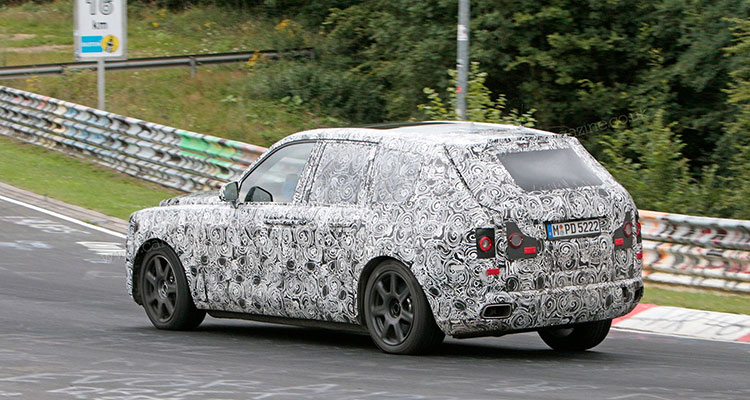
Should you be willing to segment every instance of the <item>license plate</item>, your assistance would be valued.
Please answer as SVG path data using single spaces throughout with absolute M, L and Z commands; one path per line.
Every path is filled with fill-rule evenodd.
M 564 222 L 546 223 L 547 239 L 559 239 L 589 236 L 596 236 L 602 232 L 599 219 L 590 219 L 586 220 Z

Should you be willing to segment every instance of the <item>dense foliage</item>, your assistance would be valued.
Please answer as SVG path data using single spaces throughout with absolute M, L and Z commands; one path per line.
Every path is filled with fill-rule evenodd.
M 473 119 L 530 122 L 542 129 L 576 135 L 634 195 L 639 207 L 668 211 L 750 219 L 750 3 L 746 0 L 614 0 L 592 1 L 556 0 L 473 0 L 471 14 L 471 59 L 478 62 L 474 76 L 482 83 L 474 89 Z M 177 10 L 202 5 L 238 9 L 295 27 L 277 31 L 278 47 L 292 47 L 309 44 L 306 36 L 315 36 L 316 60 L 288 60 L 276 63 L 255 62 L 248 67 L 265 77 L 260 85 L 251 85 L 253 91 L 291 105 L 325 115 L 327 121 L 356 124 L 427 118 L 452 118 L 453 81 L 449 71 L 455 68 L 457 0 L 426 0 L 417 2 L 400 0 L 130 0 L 130 4 L 146 3 Z
M 564 0 L 531 2 L 507 0 L 472 2 L 471 53 L 486 75 L 485 85 L 493 93 L 501 94 L 503 106 L 526 114 L 532 109 L 538 127 L 578 136 L 633 194 L 640 207 L 683 213 L 750 218 L 750 114 L 748 78 L 750 74 L 749 3 L 744 0 L 642 0 L 586 2 Z M 379 95 L 385 105 L 378 115 L 385 119 L 422 118 L 418 110 L 430 112 L 437 93 L 423 88 L 436 87 L 449 94 L 452 84 L 444 71 L 454 64 L 456 1 L 434 0 L 416 3 L 397 0 L 372 0 L 332 11 L 324 26 L 329 42 L 328 57 L 336 60 L 338 67 L 365 77 L 383 88 Z

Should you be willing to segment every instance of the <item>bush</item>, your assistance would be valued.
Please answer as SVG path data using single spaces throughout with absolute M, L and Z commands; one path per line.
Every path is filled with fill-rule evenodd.
M 328 68 L 318 62 L 282 61 L 260 65 L 257 70 L 262 74 L 260 88 L 268 96 L 277 100 L 286 99 L 299 99 L 298 103 L 319 108 L 331 116 L 356 123 L 367 123 L 382 122 L 381 111 L 385 105 L 381 96 L 382 88 L 371 79 L 351 71 L 345 71 Z

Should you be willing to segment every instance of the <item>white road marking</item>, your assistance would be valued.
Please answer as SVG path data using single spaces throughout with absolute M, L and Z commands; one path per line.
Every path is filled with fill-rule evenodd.
M 52 249 L 52 247 L 42 242 L 36 241 L 22 240 L 18 240 L 14 242 L 0 242 L 0 248 L 12 248 L 16 250 L 31 251 L 42 249 Z
M 42 231 L 48 233 L 57 233 L 66 234 L 75 233 L 90 234 L 90 232 L 78 229 L 47 219 L 34 217 L 16 216 L 0 216 L 0 220 L 14 223 L 20 225 L 28 226 Z
M 111 242 L 98 242 L 80 241 L 82 242 L 75 242 L 85 247 L 89 250 L 97 254 L 102 256 L 117 257 L 125 257 L 125 249 L 122 248 L 121 243 Z
M 4 201 L 24 207 L 49 215 L 61 219 L 84 227 L 111 235 L 122 239 L 126 239 L 126 235 L 104 228 L 81 221 L 74 218 L 70 217 L 36 206 L 3 196 L 0 195 L 0 200 Z

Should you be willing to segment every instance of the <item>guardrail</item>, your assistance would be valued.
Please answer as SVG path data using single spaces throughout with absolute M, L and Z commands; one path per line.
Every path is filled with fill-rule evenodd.
M 0 134 L 70 154 L 88 156 L 101 165 L 144 179 L 185 191 L 196 191 L 219 187 L 223 182 L 237 177 L 254 160 L 263 152 L 265 148 L 231 140 L 219 138 L 144 121 L 24 91 L 0 86 Z
M 135 119 L 32 93 L 0 86 L 0 133 L 70 154 L 89 156 L 100 164 L 134 176 L 188 192 L 220 187 L 223 182 L 237 178 L 266 148 L 187 131 Z M 699 217 L 640 210 L 639 214 L 642 226 L 645 279 L 654 282 L 750 293 L 750 221 Z
M 750 293 L 750 221 L 701 217 L 646 211 L 639 211 L 642 227 L 645 272 L 644 277 L 648 280 L 655 282 Z
M 246 62 L 254 56 L 262 57 L 266 59 L 277 59 L 281 57 L 309 57 L 314 58 L 314 48 L 301 48 L 281 51 L 270 50 L 201 54 L 140 58 L 125 60 L 106 61 L 104 70 L 111 71 L 149 69 L 179 67 L 190 67 L 193 76 L 197 66 L 241 62 Z M 96 61 L 77 62 L 31 65 L 0 67 L 0 79 L 17 79 L 32 75 L 48 75 L 63 74 L 68 71 L 85 70 L 96 70 Z

